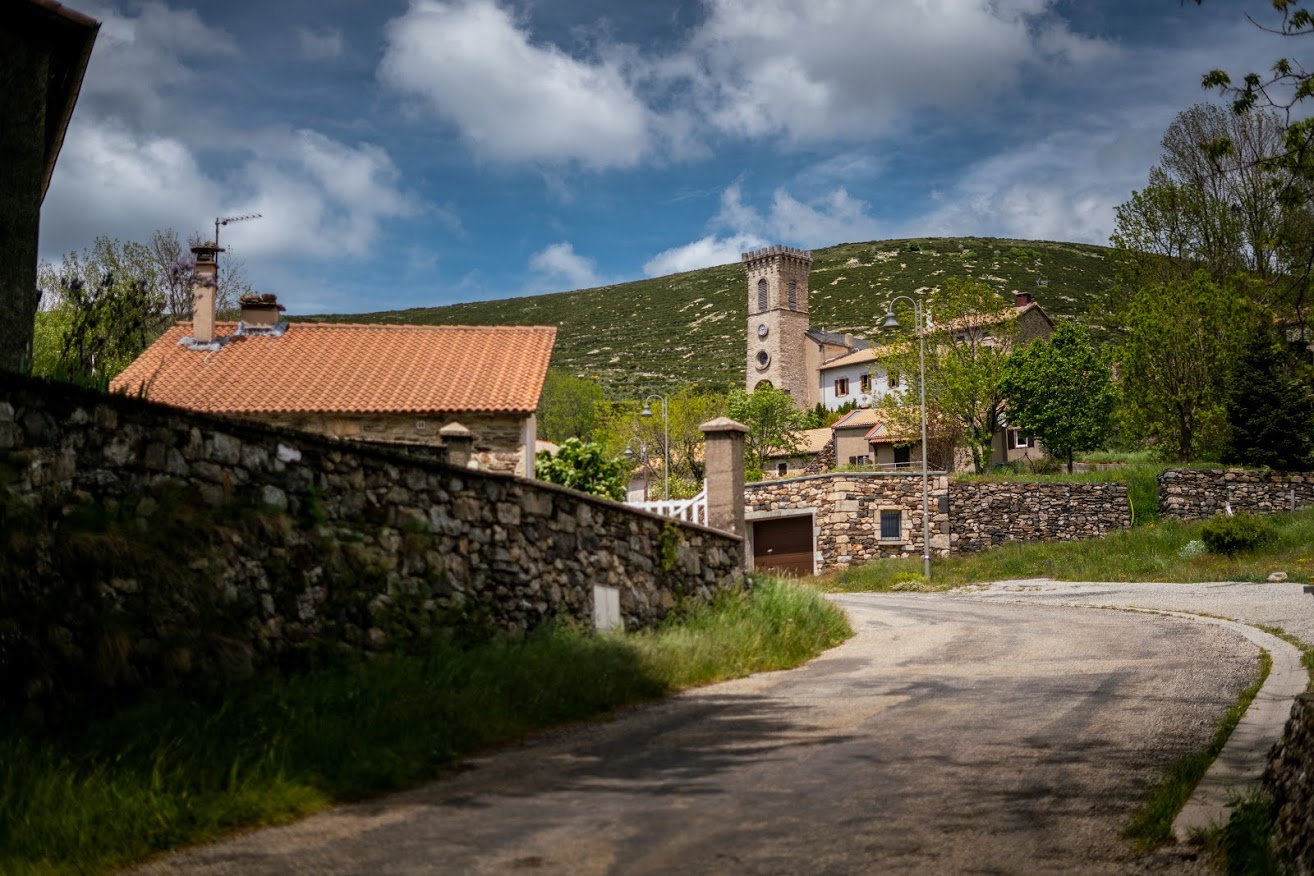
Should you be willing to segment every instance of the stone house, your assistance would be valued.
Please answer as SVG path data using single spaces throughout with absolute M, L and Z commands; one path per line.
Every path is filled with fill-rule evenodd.
M 242 302 L 241 320 L 234 323 L 214 321 L 215 245 L 197 246 L 197 304 L 194 322 L 175 324 L 112 382 L 111 388 L 177 407 L 247 419 L 345 439 L 379 443 L 443 446 L 443 431 L 458 423 L 470 432 L 472 467 L 533 478 L 537 407 L 556 336 L 556 327 L 360 325 L 284 321 L 273 295 Z
M 50 0 L 6 0 L 0 7 L 0 136 L 0 309 L 6 316 L 0 323 L 0 368 L 19 368 L 30 359 L 34 317 L 39 303 L 36 282 L 40 213 L 99 29 L 99 22 Z

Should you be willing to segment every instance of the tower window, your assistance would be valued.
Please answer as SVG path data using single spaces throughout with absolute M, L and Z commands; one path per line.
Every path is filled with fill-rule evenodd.
M 768 352 L 764 350 L 760 350 L 756 355 L 757 368 L 764 369 L 770 364 L 770 356 Z
M 757 284 L 758 302 L 758 311 L 764 311 L 768 309 L 768 283 L 766 279 L 760 279 Z
M 796 310 L 798 305 L 797 292 L 797 282 L 792 280 L 788 284 L 788 307 L 792 310 Z

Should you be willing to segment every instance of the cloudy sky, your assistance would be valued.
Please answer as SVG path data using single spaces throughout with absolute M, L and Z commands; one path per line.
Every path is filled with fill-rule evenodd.
M 292 313 L 369 311 L 566 290 L 736 261 L 741 250 L 770 243 L 809 247 L 876 238 L 978 235 L 1107 243 L 1115 205 L 1144 183 L 1164 129 L 1178 111 L 1213 96 L 1199 89 L 1200 75 L 1216 66 L 1238 73 L 1265 67 L 1290 47 L 1246 21 L 1245 12 L 1272 24 L 1268 0 L 1099 0 L 317 0 L 150 0 L 63 0 L 104 22 L 42 216 L 42 256 L 52 259 L 101 235 L 144 241 L 158 227 L 212 234 L 214 217 L 259 213 L 263 218 L 228 226 L 220 233 L 259 290 L 277 292 Z

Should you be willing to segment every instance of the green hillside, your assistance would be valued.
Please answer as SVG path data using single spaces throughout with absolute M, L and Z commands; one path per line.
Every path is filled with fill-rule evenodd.
M 318 317 L 330 321 L 425 324 L 534 324 L 560 327 L 552 363 L 574 374 L 599 380 L 609 397 L 619 398 L 689 383 L 720 389 L 740 385 L 743 379 L 747 293 L 743 270 L 738 263 L 657 278 L 572 292 L 367 314 Z M 1103 305 L 1114 274 L 1109 249 L 1094 245 L 981 238 L 942 238 L 843 244 L 815 251 L 809 287 L 812 326 L 874 337 L 886 303 L 893 295 L 934 291 L 946 276 L 968 276 L 989 282 L 1005 293 L 1030 290 L 1052 316 L 1077 319 L 1100 331 L 1089 317 Z

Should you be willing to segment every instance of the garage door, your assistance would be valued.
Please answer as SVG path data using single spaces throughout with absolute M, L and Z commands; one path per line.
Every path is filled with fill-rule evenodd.
M 754 567 L 757 571 L 770 571 L 801 576 L 813 575 L 813 540 L 812 517 L 808 516 L 777 518 L 753 521 Z

